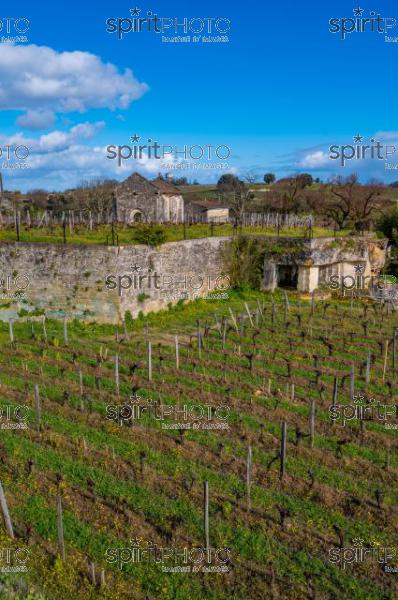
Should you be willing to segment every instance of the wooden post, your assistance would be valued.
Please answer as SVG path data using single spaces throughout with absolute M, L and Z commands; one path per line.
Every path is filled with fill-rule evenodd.
M 17 237 L 17 241 L 20 241 L 20 211 L 17 211 L 16 215 L 16 219 Z
M 255 325 L 257 329 L 259 328 L 260 314 L 259 309 L 258 311 L 258 307 L 255 312 Z
M 176 366 L 177 371 L 179 368 L 179 346 L 178 337 L 176 334 L 175 339 L 175 350 Z
M 43 335 L 45 342 L 47 342 L 47 333 L 46 329 L 45 320 L 46 317 L 43 315 L 42 321 Z
M 9 319 L 9 332 L 10 342 L 12 346 L 14 343 L 14 336 L 13 327 L 13 323 L 12 319 Z
M 79 390 L 80 398 L 82 398 L 83 394 L 83 375 L 81 370 L 79 370 Z
M 40 399 L 39 388 L 38 384 L 35 384 L 34 388 L 35 402 L 35 411 L 37 426 L 38 430 L 40 430 L 41 426 L 41 414 Z
M 115 380 L 116 392 L 119 397 L 120 390 L 119 385 L 119 361 L 118 354 L 115 354 Z
M 105 587 L 106 583 L 105 578 L 105 571 L 103 568 L 100 573 L 100 585 L 101 587 Z
M 197 341 L 198 355 L 200 359 L 201 357 L 201 349 L 202 345 L 201 340 L 201 336 L 200 323 L 198 319 L 197 324 Z
M 281 437 L 280 460 L 280 479 L 282 480 L 285 474 L 286 464 L 286 451 L 287 429 L 287 423 L 284 421 L 281 426 Z
M 394 327 L 393 332 L 393 340 L 392 359 L 392 367 L 395 372 L 396 364 L 396 347 L 397 327 Z
M 243 339 L 244 335 L 244 316 L 242 312 L 240 315 L 240 333 L 239 331 L 240 337 L 240 343 L 242 344 Z
M 295 385 L 293 382 L 291 385 L 291 401 L 294 401 L 295 397 Z
M 383 367 L 383 371 L 382 382 L 384 385 L 387 366 L 388 352 L 389 340 L 385 340 L 384 362 Z
M 58 541 L 59 547 L 61 554 L 62 559 L 65 560 L 65 549 L 64 538 L 63 521 L 62 500 L 60 494 L 57 497 L 57 521 Z
M 214 317 L 218 331 L 219 331 L 221 338 L 222 336 L 222 327 L 219 321 L 218 317 L 216 313 L 214 313 Z
M 64 328 L 64 341 L 65 345 L 68 345 L 68 334 L 67 323 L 67 319 L 65 315 L 63 325 L 64 325 L 63 330 Z
M 126 340 L 129 340 L 129 334 L 128 334 L 126 321 L 127 320 L 123 319 L 123 323 L 124 335 Z
M 222 347 L 224 350 L 226 343 L 226 338 L 227 328 L 228 322 L 226 318 L 223 319 L 222 339 Z
M 232 307 L 229 307 L 229 311 L 231 315 L 232 320 L 237 333 L 239 333 L 237 322 L 234 314 L 231 308 Z
M 208 551 L 210 547 L 209 536 L 209 492 L 208 481 L 204 481 L 204 520 L 205 542 L 205 547 L 207 551 Z
M 90 562 L 90 577 L 91 581 L 94 586 L 96 585 L 96 579 L 95 564 L 94 562 Z
M 270 379 L 268 379 L 268 387 L 267 392 L 269 396 L 271 394 L 272 380 Z
M 368 389 L 370 381 L 370 377 L 371 361 L 371 352 L 369 351 L 367 356 L 366 369 L 365 379 L 366 383 L 366 392 L 368 392 Z
M 254 327 L 254 325 L 250 311 L 247 303 L 245 301 L 244 305 L 250 321 L 252 327 Z
M 355 370 L 353 362 L 351 366 L 350 381 L 350 397 L 351 401 L 354 397 L 355 395 Z
M 148 375 L 148 380 L 151 381 L 152 379 L 152 356 L 151 343 L 148 339 L 147 346 L 147 355 Z
M 287 294 L 285 290 L 284 295 L 284 320 L 285 324 L 287 321 L 287 317 L 289 306 L 289 304 Z
M 338 381 L 337 377 L 334 378 L 333 391 L 333 405 L 334 407 L 337 403 L 338 395 Z
M 310 419 L 310 445 L 312 449 L 314 446 L 315 424 L 315 400 L 313 399 L 311 400 Z
M 14 540 L 14 535 L 12 523 L 10 516 L 6 499 L 1 482 L 0 483 L 0 506 L 4 521 L 5 526 L 8 534 Z
M 252 449 L 250 445 L 249 445 L 248 449 L 246 465 L 246 477 L 247 499 L 247 510 L 250 511 L 251 509 L 251 480 L 252 458 Z
M 263 317 L 263 312 L 260 301 L 259 300 L 258 298 L 257 300 L 257 304 L 259 312 L 261 316 L 262 319 Z

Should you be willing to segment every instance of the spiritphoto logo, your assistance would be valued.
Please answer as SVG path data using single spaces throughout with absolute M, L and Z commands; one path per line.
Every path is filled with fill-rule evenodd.
M 368 159 L 375 160 L 387 160 L 396 150 L 396 146 L 388 144 L 384 144 L 374 138 L 370 138 L 370 144 L 363 143 L 364 137 L 358 134 L 353 137 L 354 144 L 342 145 L 331 145 L 329 148 L 330 153 L 329 158 L 332 160 L 338 160 L 341 166 L 345 167 L 348 161 L 355 160 L 364 160 Z
M 0 406 L 0 430 L 8 430 L 27 429 L 27 421 L 30 411 L 29 407 L 21 405 L 7 405 L 5 406 Z
M 353 9 L 353 17 L 345 18 L 336 17 L 329 19 L 329 33 L 338 34 L 341 40 L 345 40 L 350 35 L 357 33 L 370 33 L 387 34 L 397 27 L 397 19 L 394 17 L 384 17 L 374 10 L 367 11 L 359 6 Z M 390 37 L 385 35 L 385 41 L 393 41 L 386 38 Z
M 397 554 L 396 548 L 384 547 L 375 541 L 371 541 L 369 545 L 365 547 L 363 539 L 357 539 L 352 540 L 352 546 L 348 547 L 338 548 L 334 547 L 329 549 L 329 561 L 333 564 L 338 564 L 344 570 L 347 564 L 372 562 L 373 561 L 380 563 L 384 565 L 384 570 L 387 572 L 392 568 L 387 566 L 389 561 L 393 561 Z
M 175 573 L 179 572 L 184 573 L 225 573 L 230 571 L 231 553 L 229 548 L 178 547 L 174 546 L 168 547 L 162 547 L 150 540 L 146 541 L 138 537 L 129 540 L 129 546 L 114 548 L 107 548 L 105 555 L 107 561 L 122 570 L 125 565 L 132 564 L 152 564 L 160 566 L 163 572 Z
M 179 145 L 161 144 L 149 137 L 144 143 L 140 143 L 141 137 L 137 133 L 130 137 L 131 144 L 119 145 L 109 145 L 106 147 L 108 160 L 116 160 L 119 167 L 123 165 L 125 161 L 134 160 L 138 161 L 147 159 L 163 161 L 159 166 L 168 169 L 184 169 L 207 168 L 203 165 L 213 165 L 213 168 L 228 168 L 228 163 L 218 162 L 228 160 L 231 154 L 231 149 L 225 144 L 216 145 L 207 144 Z
M 0 573 L 26 573 L 28 570 L 28 566 L 27 564 L 30 557 L 30 552 L 27 548 L 21 547 L 3 547 L 5 548 L 0 547 Z
M 215 300 L 216 301 L 221 300 L 225 300 L 229 299 L 229 294 L 225 292 L 209 292 L 203 296 L 197 292 L 193 293 L 191 297 L 189 298 L 186 292 L 172 292 L 166 294 L 166 299 L 177 301 L 180 300 L 189 299 L 193 300 L 198 299 L 209 301 Z
M 138 6 L 130 9 L 130 17 L 111 17 L 106 19 L 106 32 L 112 34 L 116 34 L 118 40 L 122 40 L 125 35 L 130 34 L 138 34 L 145 33 L 159 35 L 163 43 L 167 42 L 196 43 L 225 43 L 230 40 L 226 34 L 230 31 L 231 25 L 231 20 L 225 17 L 162 17 L 150 10 L 144 12 Z
M 230 288 L 230 279 L 227 275 L 221 274 L 212 275 L 206 274 L 199 275 L 179 273 L 159 273 L 150 269 L 145 273 L 143 272 L 141 266 L 135 264 L 130 267 L 132 274 L 115 275 L 109 274 L 106 276 L 105 283 L 107 290 L 113 290 L 117 289 L 118 295 L 122 296 L 124 291 L 132 289 L 136 291 L 151 290 L 159 290 L 162 294 L 175 293 L 179 291 L 185 292 L 188 296 L 189 292 L 198 294 L 204 291 L 224 291 Z
M 377 421 L 385 423 L 385 429 L 393 429 L 398 428 L 398 423 L 387 423 L 389 419 L 398 419 L 398 405 L 388 405 L 377 402 L 373 397 L 366 397 L 359 393 L 354 395 L 352 404 L 335 404 L 329 406 L 329 412 L 330 418 L 333 422 L 338 423 L 345 428 L 346 422 L 359 421 Z
M 29 277 L 25 274 L 20 274 L 16 273 L 14 274 L 5 274 L 0 275 L 0 299 L 5 300 L 17 300 L 25 297 L 26 291 L 30 285 L 30 281 Z
M 0 153 L 1 169 L 24 169 L 29 168 L 29 164 L 28 159 L 29 159 L 30 151 L 29 147 L 22 145 L 11 145 L 7 144 L 9 145 L 0 146 Z
M 398 281 L 396 277 L 392 275 L 379 274 L 377 275 L 364 275 L 364 265 L 355 265 L 355 275 L 331 275 L 329 278 L 329 288 L 333 290 L 340 289 L 342 293 L 346 290 L 351 290 L 355 289 L 362 290 L 366 290 L 370 288 L 389 289 L 392 285 L 396 285 Z
M 230 414 L 230 407 L 222 405 L 204 405 L 180 404 L 172 405 L 166 404 L 150 399 L 144 399 L 137 395 L 132 395 L 127 402 L 122 404 L 110 405 L 106 406 L 106 418 L 120 425 L 131 424 L 140 420 L 146 416 L 162 423 L 162 429 L 189 430 L 229 429 L 228 419 Z
M 28 37 L 24 34 L 29 30 L 30 26 L 29 20 L 25 17 L 19 17 L 15 18 L 11 16 L 12 17 L 6 17 L 0 18 L 0 43 L 10 43 L 14 44 L 19 43 L 24 43 L 28 42 Z

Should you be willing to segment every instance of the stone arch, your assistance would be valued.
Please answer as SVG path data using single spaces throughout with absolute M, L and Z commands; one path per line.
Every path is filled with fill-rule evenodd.
M 143 212 L 139 209 L 131 209 L 128 215 L 128 222 L 131 223 L 138 223 L 143 221 L 144 220 L 144 216 Z

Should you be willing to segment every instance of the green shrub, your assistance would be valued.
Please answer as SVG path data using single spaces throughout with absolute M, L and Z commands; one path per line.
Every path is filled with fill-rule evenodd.
M 146 299 L 151 297 L 143 292 L 141 292 L 137 297 L 138 302 L 141 303 L 145 301 L 145 299 Z
M 128 309 L 125 313 L 124 319 L 126 324 L 126 327 L 131 327 L 133 324 L 133 318 L 131 313 Z
M 164 243 L 167 237 L 165 228 L 160 225 L 138 225 L 135 229 L 133 235 L 133 240 L 138 243 L 148 245 L 154 247 L 158 246 Z

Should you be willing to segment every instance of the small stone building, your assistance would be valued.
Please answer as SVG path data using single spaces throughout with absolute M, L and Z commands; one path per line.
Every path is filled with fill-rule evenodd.
M 330 287 L 333 275 L 335 283 L 345 277 L 352 278 L 353 283 L 360 274 L 369 284 L 372 277 L 378 277 L 385 264 L 388 239 L 376 239 L 373 235 L 336 238 L 315 238 L 311 240 L 302 240 L 289 238 L 277 240 L 278 253 L 270 253 L 265 256 L 262 289 L 272 291 L 278 287 L 292 288 L 304 292 L 311 292 L 318 288 Z
M 184 221 L 184 200 L 180 191 L 172 184 L 160 178 L 150 181 L 140 174 L 135 172 L 124 181 L 118 185 L 115 191 L 117 220 L 123 222 L 131 223 L 138 222 L 145 222 L 160 223 L 167 222 L 176 223 Z
M 186 207 L 186 218 L 195 222 L 212 223 L 229 223 L 230 209 L 224 205 L 221 205 L 218 201 L 205 199 L 203 200 L 191 201 Z

